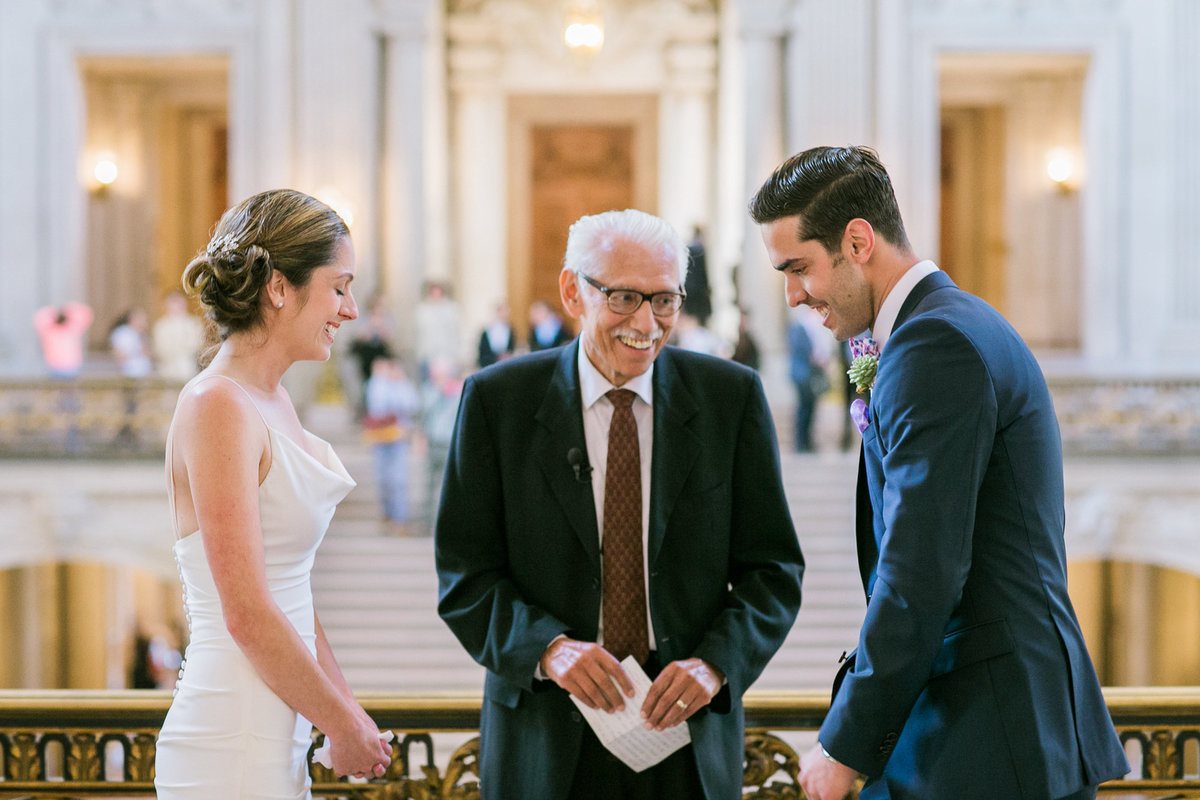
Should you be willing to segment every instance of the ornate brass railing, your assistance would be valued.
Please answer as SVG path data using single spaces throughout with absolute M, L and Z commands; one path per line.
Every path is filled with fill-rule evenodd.
M 171 699 L 163 692 L 0 691 L 0 800 L 27 798 L 153 797 L 154 737 Z M 477 738 L 471 738 L 451 753 L 443 770 L 434 762 L 434 734 L 472 732 L 478 729 L 480 701 L 477 696 L 415 696 L 364 693 L 360 699 L 381 728 L 396 731 L 399 738 L 391 766 L 382 780 L 352 784 L 315 765 L 312 770 L 314 796 L 373 800 L 472 800 L 478 797 Z M 1200 687 L 1151 689 L 1108 689 L 1104 694 L 1134 768 L 1128 779 L 1107 783 L 1100 791 L 1106 800 L 1121 798 L 1200 798 Z M 757 800 L 799 800 L 802 795 L 796 784 L 798 756 L 778 732 L 817 730 L 829 705 L 825 692 L 751 693 L 746 702 L 745 798 Z

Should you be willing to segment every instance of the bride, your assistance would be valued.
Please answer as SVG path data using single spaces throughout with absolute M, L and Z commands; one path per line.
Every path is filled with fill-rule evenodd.
M 199 300 L 221 341 L 214 358 L 181 392 L 168 437 L 166 459 L 168 488 L 176 536 L 174 549 L 182 580 L 190 633 L 183 671 L 157 743 L 155 786 L 160 800 L 229 798 L 302 800 L 311 796 L 307 759 L 313 724 L 328 736 L 334 772 L 362 777 L 381 776 L 390 761 L 390 749 L 345 682 L 313 607 L 309 578 L 315 554 L 336 506 L 355 485 L 329 445 L 303 428 L 280 378 L 296 360 L 327 360 L 340 325 L 358 316 L 350 286 L 355 274 L 354 252 L 346 225 L 332 209 L 299 191 L 277 190 L 256 195 L 224 213 L 207 248 L 189 264 L 182 279 L 186 290 Z

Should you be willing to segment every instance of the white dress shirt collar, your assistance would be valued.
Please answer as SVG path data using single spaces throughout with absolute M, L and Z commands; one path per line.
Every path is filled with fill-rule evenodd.
M 871 331 L 871 337 L 882 351 L 893 330 L 902 305 L 913 289 L 921 280 L 939 269 L 932 260 L 923 260 L 910 267 L 893 287 L 884 300 Z
M 580 336 L 578 348 L 578 371 L 580 384 L 582 408 L 586 411 L 609 391 L 615 388 L 623 388 L 630 389 L 648 405 L 652 406 L 653 394 L 652 376 L 654 367 L 652 363 L 646 372 L 629 380 L 621 387 L 614 387 L 591 362 L 585 353 L 584 338 Z

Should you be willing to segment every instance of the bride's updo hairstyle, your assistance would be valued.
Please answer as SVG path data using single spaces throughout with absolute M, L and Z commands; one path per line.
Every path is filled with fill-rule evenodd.
M 232 334 L 253 329 L 262 324 L 266 300 L 264 293 L 273 271 L 278 270 L 296 288 L 306 287 L 315 269 L 331 263 L 339 240 L 350 235 L 346 224 L 333 209 L 311 196 L 287 188 L 258 193 L 226 211 L 217 224 L 206 248 L 189 263 L 181 280 L 187 294 L 198 297 L 207 318 L 215 328 L 218 340 L 223 341 Z

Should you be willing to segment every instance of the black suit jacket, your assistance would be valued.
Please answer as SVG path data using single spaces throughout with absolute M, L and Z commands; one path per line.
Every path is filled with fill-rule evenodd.
M 577 762 L 583 722 L 566 693 L 551 682 L 534 680 L 536 666 L 547 645 L 559 634 L 594 642 L 600 615 L 601 559 L 592 486 L 577 480 L 566 453 L 574 447 L 586 452 L 577 367 L 577 344 L 513 359 L 471 376 L 464 388 L 436 526 L 439 613 L 474 659 L 487 668 L 481 730 L 481 784 L 485 798 L 565 798 Z M 661 663 L 697 656 L 723 670 L 728 682 L 711 704 L 688 720 L 699 772 L 708 798 L 740 798 L 744 737 L 741 697 L 783 641 L 798 611 L 803 562 L 784 496 L 773 423 L 756 373 L 716 358 L 665 347 L 654 369 L 654 429 L 648 551 L 649 603 Z

